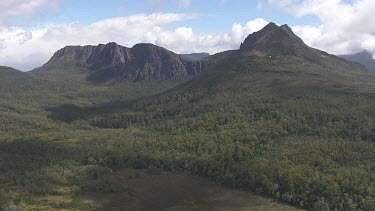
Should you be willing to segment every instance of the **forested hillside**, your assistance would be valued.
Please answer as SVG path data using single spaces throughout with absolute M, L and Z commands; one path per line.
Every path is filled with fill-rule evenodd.
M 74 117 L 81 116 L 76 122 L 85 122 L 94 127 L 113 129 L 127 129 L 140 128 L 162 136 L 156 151 L 152 146 L 153 153 L 146 155 L 143 159 L 132 164 L 136 167 L 153 166 L 164 169 L 184 171 L 209 177 L 216 181 L 230 186 L 242 188 L 275 197 L 284 202 L 307 208 L 324 209 L 340 209 L 359 208 L 371 211 L 371 189 L 375 187 L 372 178 L 372 171 L 375 134 L 374 127 L 375 112 L 374 84 L 363 82 L 373 76 L 364 71 L 354 74 L 359 79 L 349 83 L 344 79 L 350 75 L 343 74 L 333 77 L 327 68 L 295 58 L 273 60 L 250 60 L 246 58 L 233 58 L 234 63 L 221 65 L 174 89 L 156 97 L 138 100 L 123 105 L 105 106 L 98 108 L 78 108 L 72 111 L 62 109 L 63 114 L 75 112 Z M 121 164 L 125 160 L 118 158 L 112 158 Z

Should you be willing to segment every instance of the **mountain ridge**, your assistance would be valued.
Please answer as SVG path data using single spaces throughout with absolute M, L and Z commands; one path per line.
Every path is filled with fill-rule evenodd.
M 361 51 L 363 52 L 359 52 L 354 54 L 342 55 L 337 55 L 341 58 L 346 60 L 364 65 L 369 71 L 375 72 L 375 61 L 371 53 L 366 50 Z
M 147 43 L 139 43 L 130 48 L 112 42 L 105 44 L 81 46 L 67 46 L 57 51 L 45 65 L 37 70 L 43 70 L 54 69 L 56 65 L 59 69 L 81 67 L 86 68 L 88 74 L 87 79 L 96 82 L 106 82 L 116 80 L 145 81 L 156 80 L 174 80 L 187 79 L 195 76 L 207 69 L 209 66 L 220 61 L 237 56 L 268 58 L 272 59 L 278 57 L 299 57 L 324 65 L 329 65 L 331 59 L 341 63 L 345 61 L 340 58 L 320 50 L 309 47 L 296 35 L 288 25 L 283 25 L 279 26 L 271 22 L 262 29 L 249 35 L 240 46 L 239 50 L 234 50 L 211 55 L 204 53 L 179 55 L 162 47 Z M 344 63 L 347 65 L 356 65 L 354 64 Z
M 125 47 L 113 42 L 105 44 L 100 44 L 96 46 L 89 45 L 85 46 L 67 46 L 56 52 L 46 64 L 46 66 L 63 65 L 84 67 L 93 70 L 88 79 L 98 81 L 106 81 L 118 78 L 123 78 L 128 80 L 137 81 L 162 80 L 177 80 L 191 77 L 196 75 L 206 69 L 210 63 L 208 60 L 189 60 L 180 55 L 161 47 L 147 43 L 143 43 L 137 44 L 130 48 Z

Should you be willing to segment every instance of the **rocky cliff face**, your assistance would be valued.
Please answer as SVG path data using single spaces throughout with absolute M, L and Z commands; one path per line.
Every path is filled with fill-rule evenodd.
M 91 46 L 68 46 L 56 52 L 47 64 L 48 65 L 58 64 L 59 65 L 75 65 L 89 68 L 94 70 L 89 78 L 96 81 L 105 81 L 114 78 L 121 77 L 130 80 L 138 81 L 149 80 L 157 80 L 182 79 L 190 76 L 194 76 L 201 72 L 208 67 L 210 61 L 202 60 L 193 61 L 186 59 L 181 56 L 156 45 L 148 44 L 138 44 L 131 48 L 127 48 L 114 43 L 109 43 L 105 45 Z

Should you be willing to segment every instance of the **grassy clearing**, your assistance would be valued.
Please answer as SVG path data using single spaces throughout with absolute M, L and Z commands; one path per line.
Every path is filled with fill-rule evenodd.
M 163 172 L 156 170 L 141 170 L 127 169 L 115 171 L 113 175 L 117 185 L 127 190 L 125 193 L 120 194 L 116 193 L 108 194 L 88 192 L 79 196 L 80 201 L 87 201 L 95 202 L 97 209 L 104 210 L 168 210 L 172 211 L 187 210 L 203 210 L 207 211 L 226 210 L 240 211 L 251 210 L 286 210 L 300 210 L 286 205 L 278 204 L 273 200 L 254 195 L 243 191 L 226 188 L 205 180 L 199 178 L 168 172 Z

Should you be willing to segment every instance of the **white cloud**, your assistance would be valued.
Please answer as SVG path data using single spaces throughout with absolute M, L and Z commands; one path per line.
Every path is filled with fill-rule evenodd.
M 318 38 L 322 36 L 322 29 L 321 27 L 307 26 L 294 26 L 292 28 L 295 34 L 302 38 L 305 43 L 311 46 L 315 46 L 319 45 L 319 41 Z
M 5 0 L 0 0 L 0 24 L 14 24 L 15 22 L 23 20 L 23 21 L 28 20 L 35 18 L 40 17 L 51 11 L 59 11 L 61 4 L 61 0 Z
M 197 35 L 191 27 L 179 27 L 172 29 L 165 29 L 167 25 L 180 21 L 195 18 L 195 14 L 178 14 L 170 13 L 164 14 L 156 13 L 149 15 L 137 15 L 103 20 L 88 25 L 77 22 L 59 25 L 50 25 L 40 28 L 0 27 L 0 64 L 17 68 L 24 70 L 28 70 L 41 65 L 47 61 L 53 54 L 57 50 L 67 45 L 96 45 L 100 43 L 116 42 L 127 47 L 131 47 L 135 44 L 140 42 L 153 43 L 179 53 L 203 52 L 214 53 L 231 49 L 237 49 L 242 41 L 251 33 L 259 30 L 269 23 L 262 19 L 257 19 L 250 21 L 244 25 L 237 23 L 233 24 L 232 29 L 227 33 L 217 34 Z
M 375 55 L 375 23 L 373 20 L 373 13 L 375 10 L 375 0 L 353 0 L 350 4 L 348 1 L 338 0 L 268 0 L 269 4 L 283 9 L 296 17 L 315 16 L 320 20 L 321 25 L 317 27 L 311 26 L 298 26 L 293 28 L 307 43 L 313 46 L 336 54 L 351 53 L 365 49 L 372 51 Z

